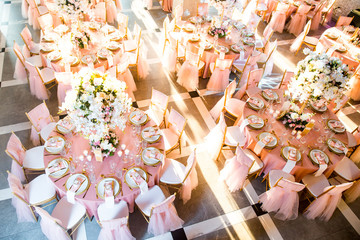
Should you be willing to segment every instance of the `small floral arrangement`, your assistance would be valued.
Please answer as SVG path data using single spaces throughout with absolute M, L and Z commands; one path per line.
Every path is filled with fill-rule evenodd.
M 356 46 L 360 47 L 360 33 L 359 29 L 357 29 L 352 37 L 351 36 L 350 42 Z
M 67 111 L 75 126 L 75 131 L 81 133 L 85 138 L 89 139 L 90 145 L 94 148 L 101 148 L 104 157 L 113 155 L 116 149 L 118 142 L 114 130 L 117 128 L 123 131 L 126 126 L 127 119 L 125 115 L 130 110 L 132 101 L 125 92 L 126 86 L 125 82 L 116 79 L 106 74 L 87 68 L 83 68 L 75 75 L 72 84 L 72 89 L 67 92 L 64 103 L 59 109 L 63 111 Z
M 90 3 L 90 0 L 58 0 L 56 1 L 59 11 L 62 12 L 64 14 L 71 16 L 77 16 L 86 12 Z
M 282 122 L 285 126 L 289 128 L 293 128 L 295 130 L 302 131 L 304 130 L 306 125 L 310 122 L 311 118 L 314 114 L 310 113 L 299 113 L 300 109 L 295 103 L 291 103 L 288 113 L 287 111 L 284 116 L 281 118 Z
M 346 91 L 348 91 L 350 86 L 349 80 L 351 76 L 351 72 L 349 72 L 348 66 L 342 63 L 341 59 L 334 57 L 330 57 L 324 53 L 319 54 L 315 52 L 311 52 L 307 47 L 304 51 L 304 53 L 309 55 L 305 59 L 298 62 L 294 77 L 292 79 L 288 85 L 288 91 L 285 93 L 290 96 L 294 100 L 298 100 L 303 103 L 309 100 L 320 100 L 321 98 L 327 101 L 334 101 L 337 107 L 341 104 L 341 100 Z
M 71 34 L 72 40 L 79 48 L 83 49 L 88 47 L 90 40 L 90 36 L 87 32 L 83 31 L 85 32 L 76 31 L 74 34 L 74 32 Z
M 223 26 L 217 27 L 214 25 L 210 27 L 208 32 L 209 34 L 209 35 L 213 36 L 217 35 L 220 38 L 224 37 L 225 36 L 226 36 L 227 29 L 224 27 Z

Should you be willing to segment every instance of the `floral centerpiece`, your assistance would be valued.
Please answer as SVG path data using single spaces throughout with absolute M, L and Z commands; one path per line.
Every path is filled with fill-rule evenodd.
M 290 96 L 294 100 L 298 100 L 305 105 L 308 100 L 319 101 L 317 100 L 323 99 L 327 102 L 332 101 L 336 104 L 336 109 L 340 106 L 342 98 L 346 91 L 348 91 L 350 86 L 349 81 L 351 74 L 348 69 L 347 65 L 343 64 L 341 60 L 335 57 L 330 57 L 324 53 L 320 54 L 313 52 L 305 48 L 304 53 L 309 55 L 305 59 L 298 62 L 294 77 L 292 79 L 288 85 L 288 91 L 285 93 Z
M 125 92 L 126 86 L 125 82 L 120 81 L 106 74 L 87 68 L 83 68 L 74 77 L 72 84 L 72 90 L 68 91 L 66 95 L 65 101 L 59 110 L 67 111 L 75 126 L 75 131 L 82 134 L 85 138 L 89 139 L 90 145 L 94 148 L 100 148 L 105 157 L 113 155 L 118 144 L 118 140 L 115 133 L 115 127 L 121 130 L 125 129 L 127 119 L 124 115 L 130 111 L 132 101 Z
M 213 36 L 217 35 L 220 38 L 224 37 L 225 35 L 226 37 L 227 28 L 223 27 L 224 26 L 217 27 L 214 25 L 210 27 L 208 32 L 209 34 L 209 35 Z
M 79 48 L 83 49 L 88 47 L 90 40 L 90 34 L 85 31 L 72 31 L 71 36 L 71 38 L 74 44 L 76 44 Z
M 295 130 L 302 131 L 304 130 L 306 125 L 310 122 L 311 118 L 314 114 L 310 113 L 299 113 L 300 109 L 295 103 L 291 103 L 289 109 L 281 118 L 282 122 L 285 126 L 289 128 L 293 128 Z
M 71 17 L 76 17 L 86 12 L 89 7 L 90 1 L 88 0 L 56 0 L 56 3 L 60 12 Z

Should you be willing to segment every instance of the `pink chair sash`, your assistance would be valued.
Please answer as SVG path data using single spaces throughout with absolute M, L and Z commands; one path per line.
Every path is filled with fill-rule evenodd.
M 24 18 L 28 18 L 28 10 L 29 6 L 26 0 L 22 0 L 21 10 L 22 14 L 23 19 Z
M 155 105 L 161 109 L 164 110 L 166 109 L 169 99 L 169 97 L 163 93 L 155 89 L 152 89 L 151 104 L 154 105 Z
M 31 26 L 32 24 L 33 29 L 35 30 L 40 29 L 40 26 L 37 20 L 38 17 L 40 16 L 36 8 L 36 4 L 35 0 L 28 0 L 29 5 L 28 12 L 28 21 Z
M 314 219 L 318 217 L 322 220 L 327 221 L 329 220 L 336 208 L 336 207 L 340 200 L 343 191 L 347 190 L 349 188 L 353 185 L 352 181 L 351 183 L 345 183 L 338 185 L 337 185 L 332 189 L 318 198 L 313 202 L 311 204 L 304 214 L 308 219 Z M 324 192 L 325 191 L 334 186 L 329 186 L 324 189 Z
M 180 197 L 183 201 L 184 204 L 189 200 L 191 199 L 191 194 L 192 190 L 196 188 L 198 184 L 198 179 L 196 169 L 195 169 L 197 161 L 196 158 L 196 150 L 194 150 L 189 157 L 187 161 L 187 165 L 186 166 L 185 171 L 188 175 L 188 176 L 183 183 L 181 188 L 180 191 Z
M 156 235 L 162 234 L 166 232 L 174 230 L 182 227 L 183 222 L 179 217 L 175 208 L 172 203 L 175 199 L 175 195 L 171 195 L 171 196 L 153 208 L 148 227 L 148 232 L 153 234 Z
M 227 126 L 224 118 L 224 114 L 222 113 L 221 112 L 218 124 L 213 128 L 205 138 L 206 144 L 206 148 L 210 159 L 215 160 L 219 156 L 224 140 Z
M 172 109 L 171 110 L 168 119 L 169 127 L 171 130 L 179 136 L 183 130 L 185 126 L 186 122 L 186 119 L 179 113 L 176 110 Z
M 224 94 L 224 95 L 216 104 L 210 111 L 210 113 L 214 120 L 217 120 L 219 117 L 223 109 L 225 102 L 225 98 L 228 99 L 232 98 L 232 96 L 234 93 L 236 89 L 236 81 L 232 81 L 226 88 Z
M 49 96 L 48 97 L 48 92 L 37 71 L 35 67 L 31 64 L 27 62 L 25 62 L 25 65 L 29 72 L 29 78 L 30 88 L 31 94 L 37 97 L 38 99 L 43 100 L 47 100 Z
M 70 72 L 62 72 L 58 73 L 55 73 L 55 76 L 58 83 L 57 91 L 58 101 L 58 105 L 61 106 L 65 99 L 66 93 L 66 92 L 72 88 L 71 83 L 72 77 L 72 73 Z
M 236 150 L 236 154 L 237 155 L 230 159 L 226 160 L 224 168 L 220 171 L 220 179 L 224 181 L 227 185 L 230 191 L 233 192 L 243 188 L 243 186 L 248 175 L 249 169 L 251 166 L 253 162 L 243 151 L 239 145 Z
M 22 166 L 25 155 L 25 151 L 19 138 L 13 133 L 12 134 L 8 142 L 6 150 L 15 160 L 12 163 L 11 168 L 11 172 L 20 179 L 21 182 L 24 182 L 26 180 Z
M 43 127 L 47 125 L 52 121 L 50 113 L 45 104 L 46 103 L 41 103 L 36 107 L 29 112 L 28 113 L 29 118 L 30 118 L 32 123 L 31 134 L 30 138 L 33 144 L 36 146 L 40 145 L 40 142 L 39 133 Z
M 146 60 L 147 49 L 145 47 L 143 43 L 140 47 L 139 51 L 139 57 L 138 62 L 139 60 L 137 67 L 138 74 L 140 78 L 144 79 L 149 75 L 149 71 L 150 67 L 147 61 Z
M 114 23 L 116 19 L 117 15 L 117 11 L 115 3 L 113 0 L 109 0 L 105 1 L 106 3 L 106 18 L 108 19 L 106 19 L 108 23 Z
M 129 240 L 135 240 L 135 239 L 132 235 L 127 225 L 128 221 L 128 217 L 122 217 L 124 218 L 115 219 L 101 222 L 102 228 L 98 237 L 99 240 L 124 240 L 122 239 Z
M 17 214 L 18 222 L 35 222 L 35 220 L 30 208 L 29 204 L 27 202 L 27 198 L 26 191 L 24 190 L 20 180 L 18 177 L 11 173 L 8 173 L 8 182 L 11 190 L 13 194 L 17 195 L 12 197 L 12 204 L 15 209 Z
M 259 198 L 262 203 L 262 209 L 268 212 L 277 212 L 275 217 L 281 220 L 292 220 L 297 218 L 298 214 L 299 201 L 298 192 L 304 189 L 305 186 L 302 184 L 290 181 L 285 179 L 281 179 L 276 186 L 272 188 L 266 192 L 260 195 Z
M 285 25 L 286 17 L 286 10 L 288 9 L 288 5 L 287 4 L 279 3 L 277 6 L 276 11 L 274 12 L 269 24 L 275 32 L 279 32 L 282 33 Z
M 61 222 L 60 220 L 53 217 L 46 211 L 43 209 L 39 207 L 35 207 L 36 212 L 41 216 L 41 221 L 40 223 L 41 229 L 45 236 L 50 240 L 66 240 L 70 239 L 68 235 L 66 234 L 64 229 L 60 226 Z
M 301 32 L 302 33 L 298 35 L 290 47 L 290 51 L 293 52 L 295 52 L 301 47 L 303 39 L 305 38 L 310 30 L 311 22 L 311 20 L 310 19 L 306 25 L 305 25 L 304 30 L 305 31 Z

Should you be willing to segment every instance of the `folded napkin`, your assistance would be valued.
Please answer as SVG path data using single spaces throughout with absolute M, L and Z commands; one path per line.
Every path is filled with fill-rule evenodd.
M 282 170 L 283 171 L 287 173 L 290 173 L 295 166 L 296 165 L 296 161 L 288 160 Z
M 58 139 L 53 138 L 51 139 L 50 140 L 46 142 L 46 147 L 57 148 L 61 147 L 63 145 L 63 141 L 57 138 Z
M 256 106 L 256 107 L 260 107 L 261 105 L 261 103 L 258 99 L 254 98 L 249 98 L 248 102 Z
M 292 161 L 297 161 L 297 155 L 296 157 L 297 153 L 296 149 L 290 148 L 289 151 L 288 159 Z
M 273 91 L 269 89 L 264 89 L 266 90 L 263 90 L 268 97 L 271 98 L 275 98 L 275 95 Z
M 249 124 L 258 124 L 262 122 L 261 119 L 257 118 L 251 118 L 249 119 L 248 120 Z
M 145 138 L 151 138 L 156 135 L 158 135 L 158 129 L 152 129 L 154 128 L 150 129 L 149 131 L 144 131 L 143 133 Z
M 63 161 L 60 161 L 56 163 L 49 167 L 45 169 L 46 174 L 48 175 L 61 170 L 65 169 L 66 167 Z
M 258 142 L 257 143 L 254 148 L 254 152 L 258 155 L 260 154 L 262 150 L 266 145 L 272 141 L 273 141 L 274 137 L 270 135 L 269 135 L 265 137 Z
M 315 172 L 314 176 L 315 174 L 316 177 L 321 175 L 327 168 L 328 167 L 325 161 L 325 157 L 323 153 L 318 152 L 314 154 L 314 155 L 317 160 L 319 164 L 319 169 Z
M 139 111 L 136 111 L 134 115 L 132 116 L 132 120 L 138 122 L 142 119 L 144 115 L 143 112 Z
M 148 149 L 145 154 L 146 157 L 151 159 L 162 160 L 163 154 L 162 154 L 154 149 L 150 150 Z
M 114 204 L 114 181 L 112 180 L 106 180 L 104 184 L 104 190 L 105 206 L 109 208 L 111 208 Z
M 330 144 L 330 146 L 339 150 L 345 152 L 345 148 L 339 141 L 333 142 L 335 141 L 331 141 Z
M 135 170 L 130 173 L 130 179 L 131 177 L 134 181 L 136 185 L 138 185 L 141 191 L 141 193 L 144 193 L 148 191 L 148 186 L 146 182 L 136 170 Z
M 333 121 L 335 122 L 330 122 L 330 125 L 332 128 L 341 130 L 344 129 L 344 126 L 341 122 L 337 121 Z
M 68 191 L 67 192 L 67 198 L 68 202 L 72 203 L 73 205 L 75 202 L 75 196 L 76 192 L 80 187 L 85 180 L 85 178 L 83 176 L 79 175 L 74 181 L 72 185 Z
M 66 119 L 61 119 L 63 120 L 59 121 L 60 126 L 61 126 L 66 129 L 69 130 L 73 128 L 73 126 L 72 122 Z

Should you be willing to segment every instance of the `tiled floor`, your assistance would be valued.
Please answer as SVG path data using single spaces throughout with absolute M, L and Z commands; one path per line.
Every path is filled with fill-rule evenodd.
M 360 199 L 348 205 L 342 201 L 329 222 L 307 220 L 300 213 L 298 219 L 284 222 L 273 218 L 273 214 L 262 212 L 258 204 L 258 196 L 265 191 L 265 183 L 260 182 L 262 177 L 250 181 L 243 190 L 231 194 L 222 182 L 218 181 L 219 172 L 223 167 L 225 159 L 234 155 L 230 150 L 223 151 L 219 161 L 213 162 L 208 160 L 206 152 L 202 151 L 202 144 L 206 135 L 215 124 L 208 111 L 221 98 L 221 94 L 208 94 L 205 89 L 208 79 L 200 79 L 200 97 L 196 92 L 189 93 L 176 83 L 176 77 L 162 68 L 160 59 L 161 51 L 160 40 L 162 28 L 162 23 L 166 15 L 160 8 L 158 3 L 154 1 L 154 8 L 150 10 L 145 9 L 140 0 L 122 0 L 125 14 L 129 16 L 129 26 L 132 30 L 135 21 L 144 29 L 142 36 L 148 49 L 147 59 L 150 64 L 150 75 L 145 79 L 137 80 L 136 104 L 145 110 L 148 106 L 152 87 L 172 96 L 169 106 L 175 108 L 189 120 L 185 130 L 187 143 L 181 155 L 176 151 L 172 152 L 169 156 L 185 163 L 187 157 L 196 145 L 200 151 L 197 169 L 199 180 L 199 186 L 193 191 L 192 198 L 185 206 L 178 198 L 175 203 L 179 216 L 185 221 L 184 228 L 161 236 L 156 239 L 302 239 L 360 239 Z M 13 80 L 13 73 L 16 59 L 12 49 L 13 41 L 23 44 L 19 34 L 27 21 L 21 17 L 21 0 L 8 1 L 0 0 L 0 22 L 1 26 L 0 53 L 0 155 L 1 162 L 0 167 L 0 239 L 45 239 L 38 224 L 26 223 L 17 224 L 16 213 L 11 204 L 6 171 L 10 169 L 11 161 L 4 151 L 11 132 L 15 132 L 27 148 L 33 147 L 29 141 L 30 125 L 24 113 L 39 104 L 40 101 L 31 96 L 27 82 Z M 305 56 L 301 53 L 295 56 L 289 52 L 289 47 L 294 37 L 287 33 L 279 34 L 275 33 L 271 40 L 278 39 L 279 46 L 276 55 L 274 71 L 281 73 L 286 69 L 293 69 L 298 61 Z M 144 239 L 154 237 L 146 233 L 147 224 L 137 209 L 130 214 L 129 223 L 132 234 L 138 239 Z M 347 120 L 355 126 L 360 124 L 359 104 L 351 101 L 342 112 Z M 88 239 L 97 239 L 100 228 L 95 221 L 86 220 L 85 226 Z M 47 102 L 51 112 L 56 117 L 57 110 L 56 88 L 53 88 L 51 97 Z M 310 34 L 318 37 L 326 27 L 322 27 L 319 31 Z M 38 41 L 39 31 L 32 31 L 34 40 Z M 259 35 L 264 30 L 265 24 L 261 23 L 259 27 Z M 300 206 L 301 211 L 306 207 L 306 201 L 301 201 Z M 52 211 L 52 207 L 47 207 L 48 211 Z

